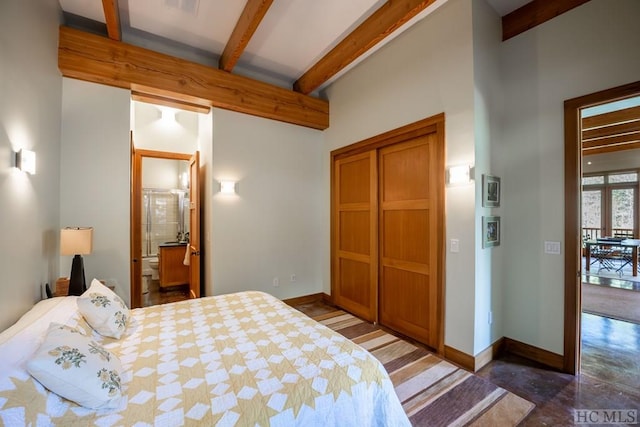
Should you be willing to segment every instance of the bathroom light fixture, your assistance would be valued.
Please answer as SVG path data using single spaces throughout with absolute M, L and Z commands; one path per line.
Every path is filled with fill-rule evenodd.
M 470 183 L 473 178 L 473 170 L 474 168 L 469 165 L 461 165 L 459 166 L 452 166 L 448 168 L 447 173 L 447 183 L 451 185 L 455 185 L 466 184 Z
M 184 189 L 189 189 L 189 176 L 187 172 L 183 172 L 180 174 L 180 178 L 181 188 Z
M 74 255 L 69 284 L 69 295 L 81 295 L 86 289 L 86 283 L 83 264 L 83 259 L 81 255 L 91 254 L 92 250 L 92 243 L 93 227 L 68 227 L 61 229 L 60 247 L 61 255 Z
M 161 120 L 165 123 L 177 123 L 177 113 L 178 111 L 170 107 L 160 107 L 161 115 Z
M 36 154 L 34 151 L 23 149 L 19 150 L 21 151 L 15 153 L 15 162 L 17 168 L 23 171 L 32 175 L 36 174 Z
M 220 193 L 224 195 L 232 195 L 236 194 L 236 183 L 235 181 L 227 180 L 223 180 L 225 181 L 220 181 Z

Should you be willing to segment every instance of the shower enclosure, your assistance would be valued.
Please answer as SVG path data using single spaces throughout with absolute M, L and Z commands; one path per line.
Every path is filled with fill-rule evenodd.
M 188 209 L 189 200 L 187 191 L 178 189 L 158 189 L 144 188 L 142 192 L 142 257 L 155 257 L 158 253 L 158 245 L 167 242 L 186 241 L 189 232 Z

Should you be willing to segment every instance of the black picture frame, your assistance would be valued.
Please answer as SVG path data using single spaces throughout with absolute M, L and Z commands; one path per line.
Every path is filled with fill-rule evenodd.
M 482 176 L 482 183 L 483 187 L 482 192 L 482 207 L 500 207 L 501 191 L 501 181 L 500 177 L 484 174 Z
M 485 248 L 499 246 L 501 239 L 501 231 L 500 222 L 501 220 L 499 216 L 482 216 L 482 247 Z

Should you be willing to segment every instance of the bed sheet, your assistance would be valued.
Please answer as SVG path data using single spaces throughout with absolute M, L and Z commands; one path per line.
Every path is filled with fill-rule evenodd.
M 387 374 L 379 361 L 364 349 L 271 296 L 261 292 L 243 292 L 132 310 L 132 321 L 124 337 L 119 340 L 102 337 L 93 332 L 77 312 L 66 323 L 83 329 L 120 358 L 124 371 L 122 378 L 124 396 L 119 409 L 103 411 L 90 410 L 60 398 L 42 387 L 18 366 L 0 379 L 0 419 L 7 425 L 67 425 L 73 423 L 88 425 L 175 425 L 346 426 L 410 426 Z

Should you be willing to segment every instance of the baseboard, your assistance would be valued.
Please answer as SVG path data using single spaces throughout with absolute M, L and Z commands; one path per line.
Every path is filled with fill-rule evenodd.
M 450 361 L 460 366 L 469 371 L 476 372 L 489 363 L 501 352 L 504 346 L 504 338 L 500 338 L 495 342 L 477 355 L 476 356 L 472 356 L 454 348 L 446 345 L 444 355 L 445 359 Z
M 561 355 L 509 338 L 504 338 L 504 350 L 505 352 L 520 356 L 560 371 L 563 371 L 564 367 L 564 357 Z
M 497 358 L 498 355 L 504 351 L 505 339 L 506 338 L 502 337 L 497 340 L 491 345 L 477 355 L 475 357 L 475 368 L 474 372 L 478 371 L 489 363 L 493 360 Z
M 474 372 L 475 362 L 474 357 L 452 347 L 445 345 L 444 358 L 449 361 L 454 363 L 469 371 Z
M 334 305 L 333 299 L 332 296 L 325 293 L 321 293 L 322 297 L 323 302 L 324 302 L 330 305 Z
M 475 356 L 470 355 L 452 347 L 445 345 L 444 354 L 445 359 L 463 368 L 472 372 L 476 372 L 496 358 L 502 353 L 507 352 L 530 360 L 560 371 L 564 369 L 564 356 L 506 337 L 502 337 Z M 330 305 L 334 305 L 332 296 L 323 292 L 282 300 L 287 304 L 291 306 L 313 303 L 319 301 L 323 302 Z

